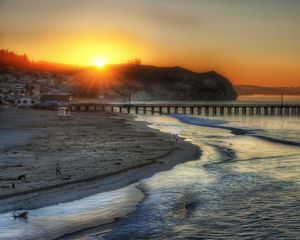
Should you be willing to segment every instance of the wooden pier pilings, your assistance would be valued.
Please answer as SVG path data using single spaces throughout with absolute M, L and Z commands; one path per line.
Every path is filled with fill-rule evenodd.
M 185 114 L 203 116 L 229 116 L 233 115 L 252 116 L 258 115 L 265 116 L 300 116 L 300 105 L 292 104 L 279 105 L 265 104 L 256 105 L 252 104 L 238 105 L 228 105 L 224 104 L 220 105 L 208 105 L 166 104 L 107 104 L 85 103 L 72 103 L 69 107 L 70 110 L 79 112 L 80 111 L 105 111 L 125 113 L 146 114 Z

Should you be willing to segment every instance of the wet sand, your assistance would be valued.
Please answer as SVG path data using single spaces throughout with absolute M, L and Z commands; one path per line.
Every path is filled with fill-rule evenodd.
M 125 114 L 102 112 L 91 112 L 73 113 L 70 119 L 58 119 L 56 111 L 44 111 L 40 110 L 8 108 L 0 111 L 0 212 L 18 209 L 30 209 L 78 199 L 96 193 L 116 189 L 150 176 L 156 172 L 169 169 L 178 163 L 198 158 L 199 149 L 195 146 L 182 140 L 175 144 L 171 135 L 162 133 L 147 127 L 145 123 L 134 121 L 133 117 Z M 58 161 L 62 175 L 56 175 L 56 165 Z M 25 179 L 18 180 L 18 176 L 26 175 Z M 11 186 L 15 183 L 15 189 Z

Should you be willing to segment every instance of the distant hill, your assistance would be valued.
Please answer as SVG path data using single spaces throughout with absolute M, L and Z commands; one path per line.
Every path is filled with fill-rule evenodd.
M 265 87 L 250 85 L 234 85 L 234 88 L 238 94 L 239 95 L 244 95 L 263 94 L 268 94 L 273 95 L 271 94 L 278 95 L 282 94 L 289 95 L 300 95 L 300 87 Z
M 39 62 L 34 62 L 33 65 L 35 70 L 53 72 L 61 72 L 76 71 L 82 69 L 84 69 L 85 68 L 77 65 L 66 64 L 56 63 L 55 63 L 44 61 L 37 61 Z

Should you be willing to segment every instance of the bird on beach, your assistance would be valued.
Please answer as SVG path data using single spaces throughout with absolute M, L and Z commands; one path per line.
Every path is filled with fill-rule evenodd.
M 28 212 L 26 211 L 20 213 L 16 215 L 14 210 L 13 215 L 13 217 L 14 219 L 19 218 L 27 219 L 28 217 Z

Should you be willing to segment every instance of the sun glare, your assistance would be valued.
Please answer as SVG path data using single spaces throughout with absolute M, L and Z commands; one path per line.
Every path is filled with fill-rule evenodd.
M 98 58 L 100 59 L 96 59 L 94 62 L 94 63 L 97 67 L 101 67 L 105 66 L 107 62 L 106 59 L 102 58 Z

